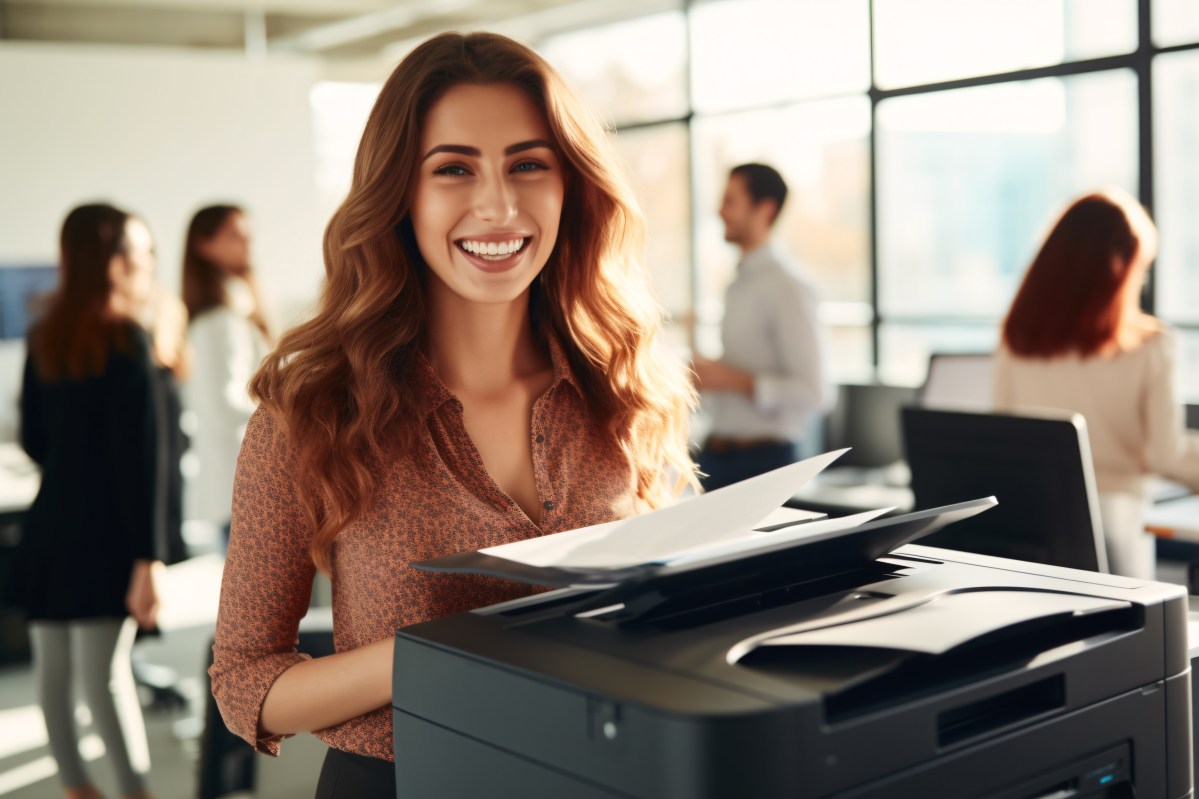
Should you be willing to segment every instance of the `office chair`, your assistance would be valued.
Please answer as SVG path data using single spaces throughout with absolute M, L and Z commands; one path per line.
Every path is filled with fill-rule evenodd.
M 925 382 L 919 391 L 918 403 L 921 407 L 983 411 L 991 409 L 993 402 L 993 353 L 932 353 L 930 359 Z
M 1000 504 L 989 512 L 948 527 L 921 542 L 929 545 L 1034 562 L 1104 572 L 1108 567 L 1085 419 L 1077 413 L 1050 410 L 1009 415 L 908 407 L 901 412 L 904 445 L 917 510 L 995 494 Z

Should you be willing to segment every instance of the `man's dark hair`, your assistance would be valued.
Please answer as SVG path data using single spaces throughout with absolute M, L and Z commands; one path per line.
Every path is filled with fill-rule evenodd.
M 778 216 L 784 204 L 788 191 L 787 185 L 778 171 L 767 165 L 756 163 L 748 163 L 734 167 L 729 174 L 742 176 L 752 201 L 756 205 L 764 200 L 773 200 L 777 206 L 772 223 Z

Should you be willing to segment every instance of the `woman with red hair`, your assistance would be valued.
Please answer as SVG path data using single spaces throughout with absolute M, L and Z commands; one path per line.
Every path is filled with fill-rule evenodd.
M 635 255 L 643 227 L 601 125 L 580 106 L 555 72 L 531 50 L 501 35 L 442 34 L 415 48 L 386 82 L 365 126 L 348 196 L 328 225 L 324 242 L 327 279 L 315 317 L 286 334 L 250 385 L 261 404 L 247 428 L 234 488 L 232 525 L 214 648 L 213 691 L 228 727 L 262 752 L 274 754 L 286 735 L 312 730 L 330 746 L 316 796 L 395 797 L 391 697 L 393 635 L 397 628 L 521 596 L 530 588 L 494 578 L 417 572 L 409 563 L 457 551 L 484 548 L 629 516 L 670 501 L 695 470 L 686 449 L 686 428 L 694 397 L 682 363 L 672 361 L 654 344 L 662 319 Z M 331 575 L 336 654 L 315 659 L 296 653 L 295 641 L 317 568 Z
M 1154 542 L 1143 526 L 1145 477 L 1151 474 L 1165 475 L 1199 490 L 1199 440 L 1185 432 L 1182 407 L 1174 396 L 1175 334 L 1171 328 L 1141 310 L 1139 302 L 1146 275 L 1157 252 L 1157 231 L 1138 201 L 1121 191 L 1111 188 L 1078 198 L 1057 221 L 1028 270 L 1004 322 L 995 373 L 995 398 L 997 410 L 1036 406 L 1077 411 L 1086 418 L 1098 490 L 1110 571 L 1124 576 L 1154 578 Z

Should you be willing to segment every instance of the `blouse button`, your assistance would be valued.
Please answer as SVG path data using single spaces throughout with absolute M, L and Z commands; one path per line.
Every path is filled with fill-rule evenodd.
M 536 443 L 540 443 L 539 444 L 544 442 L 544 435 L 540 434 L 538 434 L 535 439 Z
M 548 511 L 553 510 L 554 506 L 554 501 L 547 501 L 543 503 L 543 508 Z

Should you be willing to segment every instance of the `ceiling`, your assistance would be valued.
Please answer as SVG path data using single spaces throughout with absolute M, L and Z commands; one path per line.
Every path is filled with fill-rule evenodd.
M 313 54 L 327 60 L 396 59 L 416 42 L 441 30 L 491 29 L 528 41 L 554 32 L 681 6 L 680 0 L 0 0 L 0 41 L 54 42 L 190 48 L 243 49 L 253 53 L 287 52 Z
M 553 32 L 678 7 L 681 0 L 0 0 L 0 40 L 244 50 L 255 53 L 290 52 L 316 55 L 327 61 L 384 60 L 393 62 L 421 39 L 438 31 L 487 28 L 530 41 Z

